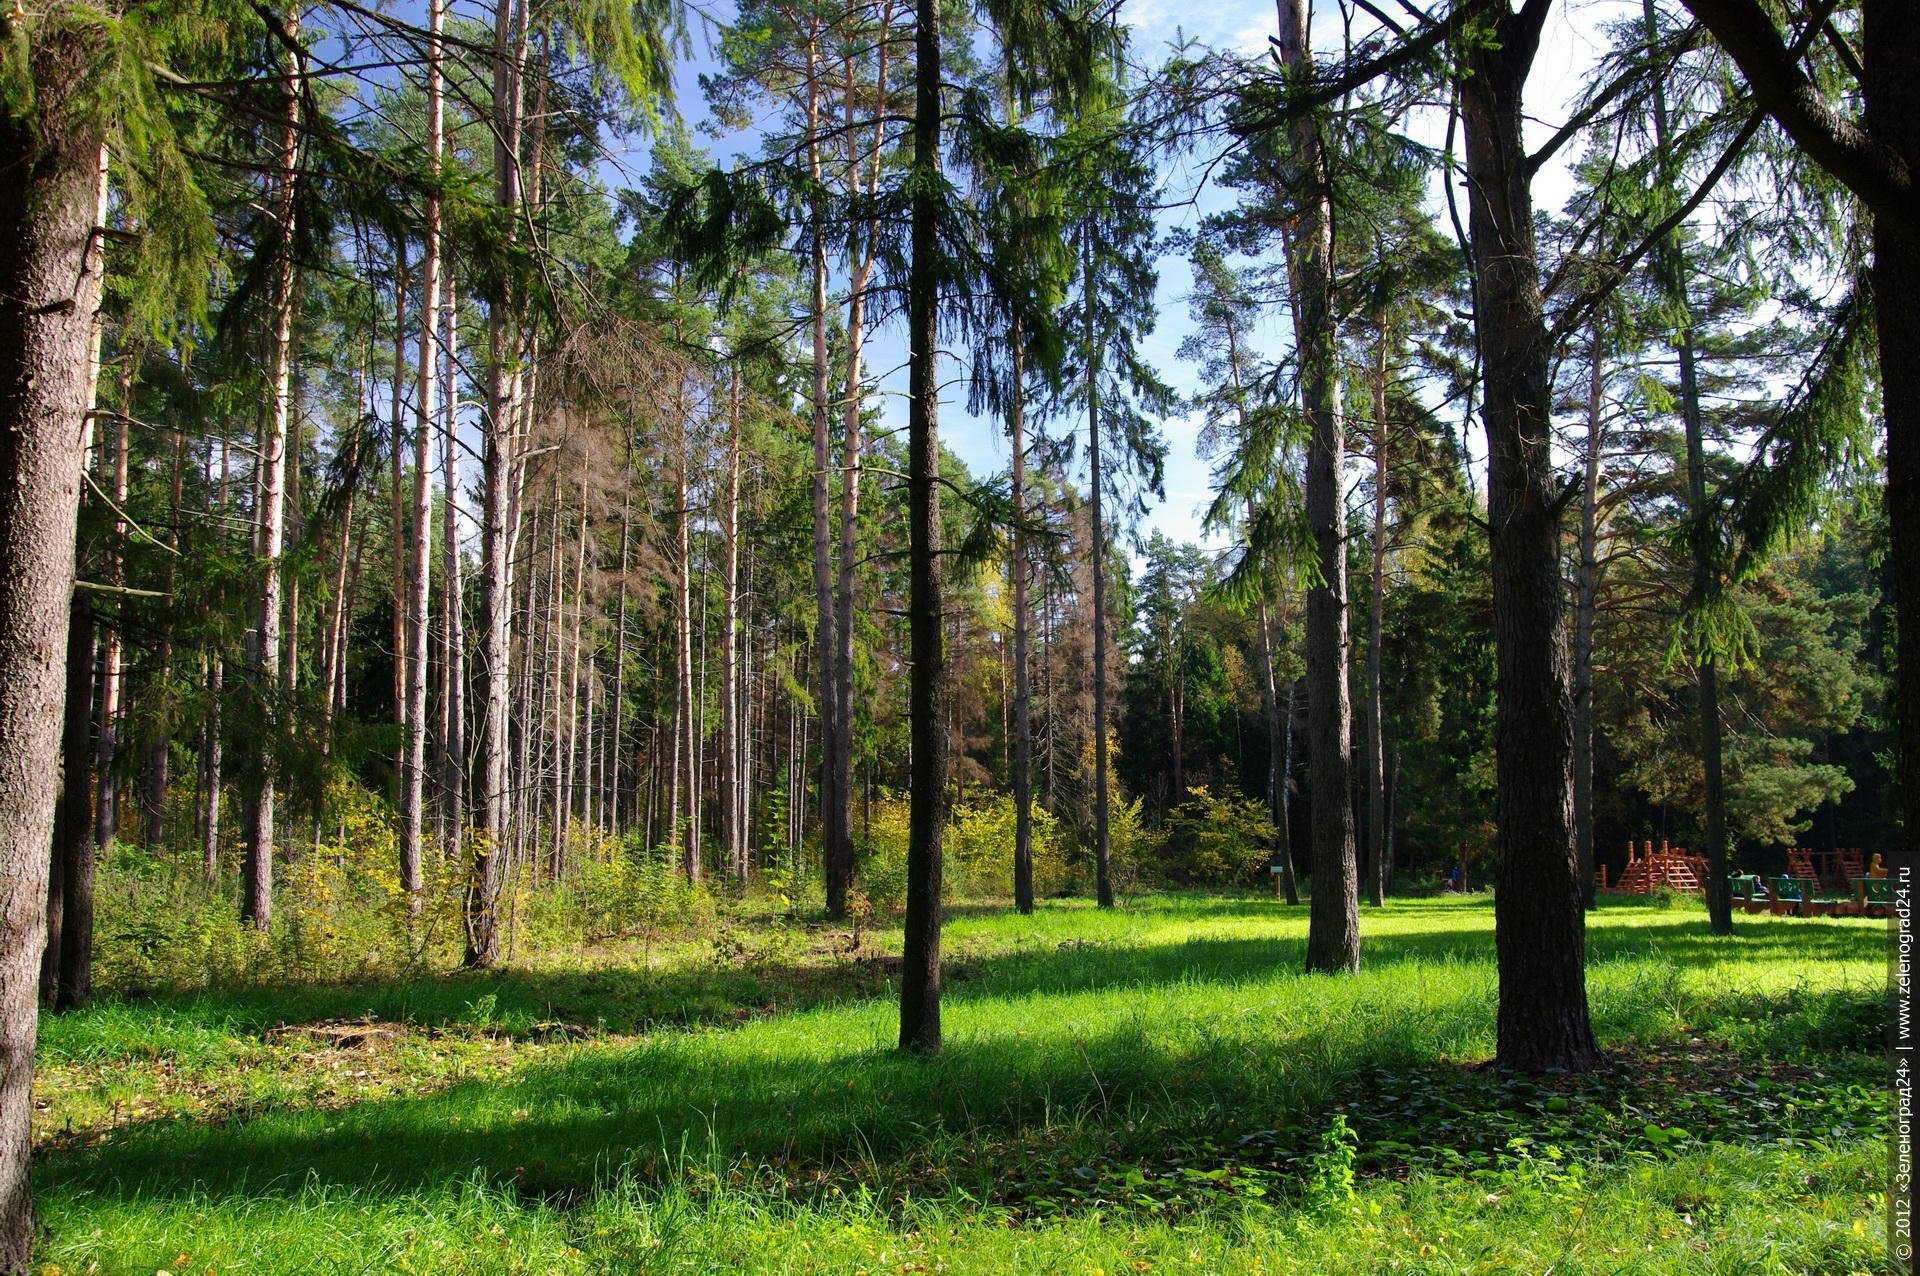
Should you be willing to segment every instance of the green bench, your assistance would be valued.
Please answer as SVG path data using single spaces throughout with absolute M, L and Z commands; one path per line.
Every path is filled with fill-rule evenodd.
M 1892 882 L 1890 878 L 1861 876 L 1852 878 L 1856 915 L 1885 917 L 1890 915 L 1893 901 Z
M 1778 875 L 1772 879 L 1772 911 L 1779 916 L 1789 912 L 1802 917 L 1828 915 L 1845 901 L 1818 898 L 1818 880 L 1810 876 Z
M 1771 896 L 1763 879 L 1757 874 L 1729 873 L 1729 889 L 1732 902 L 1741 906 L 1749 913 L 1762 911 L 1771 906 Z

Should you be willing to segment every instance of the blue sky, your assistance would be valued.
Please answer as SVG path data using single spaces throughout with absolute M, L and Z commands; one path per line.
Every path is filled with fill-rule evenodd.
M 1124 0 L 1120 19 L 1132 29 L 1135 60 L 1154 64 L 1181 37 L 1212 48 L 1259 54 L 1277 29 L 1275 9 L 1269 0 L 1220 0 L 1198 5 L 1182 0 Z M 1576 0 L 1556 6 L 1549 17 L 1530 90 L 1532 140 L 1544 140 L 1563 119 L 1601 45 L 1601 21 L 1639 10 L 1618 0 Z M 1200 519 L 1211 496 L 1211 464 L 1198 454 L 1199 417 L 1181 412 L 1160 422 L 1168 447 L 1164 498 L 1150 508 L 1140 529 L 1225 548 L 1220 538 L 1202 536 Z M 1186 394 L 1197 389 L 1196 369 L 1175 354 L 1190 329 L 1187 298 L 1193 281 L 1184 259 L 1170 254 L 1160 262 L 1159 323 L 1141 347 L 1165 380 Z M 953 387 L 941 404 L 942 439 L 980 476 L 1004 471 L 1010 454 L 1002 426 L 967 414 L 961 364 L 948 358 L 942 376 Z M 869 374 L 878 378 L 882 409 L 891 428 L 905 427 L 905 344 L 898 323 L 879 331 L 869 348 Z M 691 125 L 707 118 L 697 77 L 714 66 L 708 52 L 710 23 L 730 17 L 732 5 L 724 2 L 703 7 L 709 21 L 689 17 L 695 56 L 678 70 L 679 106 Z M 1194 200 L 1162 216 L 1165 230 L 1187 227 L 1226 204 L 1232 193 L 1197 185 L 1198 166 L 1187 160 L 1162 175 L 1177 199 Z M 1536 180 L 1536 201 L 1542 210 L 1556 210 L 1571 188 L 1563 164 L 1549 164 Z M 645 141 L 637 138 L 630 151 L 614 151 L 605 177 L 613 183 L 633 182 L 646 168 Z M 757 135 L 738 134 L 702 141 L 720 162 L 758 149 Z M 1339 12 L 1323 0 L 1313 18 L 1317 45 L 1337 48 Z M 1268 355 L 1279 354 L 1290 338 L 1284 318 L 1275 314 L 1256 335 Z M 1445 120 L 1437 113 L 1413 120 L 1410 131 L 1422 140 L 1438 145 Z M 1468 444 L 1477 455 L 1482 449 L 1471 431 Z M 1435 209 L 1443 195 L 1435 180 Z

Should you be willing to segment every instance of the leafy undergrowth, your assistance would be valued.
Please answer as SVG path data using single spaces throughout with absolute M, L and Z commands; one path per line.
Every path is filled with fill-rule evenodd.
M 113 1003 L 49 1020 L 43 1037 L 38 1185 L 48 1232 L 42 1260 L 66 1271 L 760 1272 L 957 1271 L 1873 1272 L 1882 1270 L 1886 1125 L 1877 1046 L 1885 1030 L 1883 927 L 1840 920 L 1758 919 L 1726 941 L 1685 911 L 1607 907 L 1590 925 L 1590 1001 L 1610 1066 L 1584 1077 L 1513 1078 L 1492 1069 L 1491 913 L 1483 899 L 1399 902 L 1365 913 L 1366 967 L 1342 979 L 1303 975 L 1304 913 L 1250 897 L 1157 896 L 1110 913 L 1058 902 L 1025 919 L 989 907 L 957 909 L 948 930 L 947 1050 L 934 1059 L 893 1052 L 896 929 L 852 945 L 844 932 L 767 917 L 674 945 L 611 944 L 499 973 Z
M 1376 1176 L 1404 1180 L 1420 1172 L 1472 1180 L 1517 1175 L 1577 1186 L 1597 1167 L 1655 1161 L 1712 1144 L 1803 1150 L 1884 1136 L 1887 1102 L 1879 1067 L 1863 1056 L 1837 1059 L 1832 1069 L 1748 1059 L 1696 1041 L 1618 1055 L 1587 1075 L 1528 1077 L 1475 1066 L 1364 1073 L 1321 1123 L 1308 1116 L 1287 1125 L 1219 1136 L 1197 1136 L 1074 1163 L 1027 1162 L 1031 1169 L 1012 1168 L 990 1199 L 1024 1217 L 1122 1205 L 1176 1213 L 1225 1200 L 1325 1200 L 1330 1176 L 1347 1185 Z

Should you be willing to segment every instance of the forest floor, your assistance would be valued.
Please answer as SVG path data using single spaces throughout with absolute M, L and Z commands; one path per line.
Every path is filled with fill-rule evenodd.
M 266 987 L 120 1002 L 43 1020 L 35 1123 L 43 1273 L 676 1272 L 1216 1272 L 1841 1273 L 1886 1271 L 1885 922 L 1740 916 L 1735 938 L 1713 939 L 1699 906 L 1607 901 L 1589 922 L 1589 998 L 1610 1066 L 1585 1078 L 1514 1079 L 1489 1068 L 1496 988 L 1488 898 L 1398 901 L 1362 912 L 1365 969 L 1350 979 L 1301 975 L 1307 912 L 1258 897 L 1155 895 L 1103 914 L 1077 901 L 1049 901 L 1030 919 L 987 905 L 953 908 L 946 934 L 945 1053 L 929 1060 L 894 1053 L 896 924 L 853 945 L 847 931 L 745 914 L 696 942 L 610 942 L 492 975 L 434 975 L 363 985 Z

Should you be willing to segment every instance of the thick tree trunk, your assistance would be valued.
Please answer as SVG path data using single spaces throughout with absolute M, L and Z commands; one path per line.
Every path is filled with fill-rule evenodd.
M 276 721 L 281 711 L 281 666 L 283 491 L 289 423 L 293 410 L 291 380 L 295 272 L 294 249 L 298 152 L 301 125 L 300 58 L 289 51 L 282 87 L 286 124 L 282 137 L 275 214 L 279 235 L 272 300 L 274 329 L 271 341 L 269 379 L 272 397 L 260 447 L 259 556 L 263 566 L 252 670 L 266 714 Z M 242 834 L 244 839 L 242 920 L 263 931 L 271 927 L 275 800 L 273 737 L 264 729 L 245 791 Z M 290 8 L 283 23 L 297 40 L 300 13 L 298 5 Z
M 1889 516 L 1894 592 L 1897 610 L 1896 664 L 1901 807 L 1909 846 L 1920 829 L 1920 315 L 1913 304 L 1898 302 L 1876 305 L 1882 400 L 1886 425 L 1887 482 L 1883 500 Z M 1871 277 L 1876 298 L 1910 298 L 1920 295 L 1920 234 L 1890 226 L 1876 227 Z M 1909 150 L 1920 164 L 1920 138 Z
M 1908 845 L 1920 834 L 1920 307 L 1912 302 L 1920 292 L 1920 230 L 1910 202 L 1902 219 L 1895 208 L 1876 209 L 1871 276 L 1878 332 L 1881 393 L 1886 430 L 1887 482 L 1884 500 L 1890 523 L 1897 625 L 1899 780 Z M 1908 0 L 1868 0 L 1863 6 L 1864 120 L 1869 136 L 1901 157 L 1910 173 L 1920 174 L 1920 20 L 1920 10 Z
M 0 242 L 0 422 L 0 912 L 0 1272 L 26 1272 L 36 1231 L 29 1183 L 31 1088 L 37 1025 L 36 1000 L 46 925 L 49 849 L 61 776 L 59 767 L 77 512 L 91 397 L 91 342 L 99 303 L 101 263 L 93 233 L 103 214 L 103 142 L 89 90 L 103 28 L 95 21 L 67 21 L 57 13 L 37 20 L 33 38 L 20 50 L 37 106 L 29 116 L 0 110 Z
M 1309 971 L 1352 971 L 1359 966 L 1358 873 L 1351 804 L 1351 697 L 1343 500 L 1344 423 L 1334 316 L 1331 307 L 1333 261 L 1332 217 L 1322 142 L 1316 120 L 1303 114 L 1292 126 L 1293 168 L 1305 188 L 1292 194 L 1298 212 L 1288 240 L 1303 405 L 1310 432 L 1305 488 L 1306 506 L 1321 580 L 1308 590 L 1306 632 L 1309 743 L 1311 763 L 1310 842 L 1312 888 L 1306 964 Z M 1305 77 L 1313 73 L 1305 0 L 1279 0 L 1279 61 L 1288 74 Z
M 941 1047 L 940 991 L 942 860 L 949 737 L 946 728 L 946 678 L 941 577 L 938 424 L 938 212 L 933 180 L 940 167 L 941 59 L 936 0 L 915 0 L 916 87 L 912 162 L 919 177 L 912 196 L 908 293 L 910 380 L 908 488 L 910 661 L 910 811 L 899 1045 L 904 1050 L 932 1053 Z
M 1461 91 L 1473 251 L 1479 266 L 1475 282 L 1475 310 L 1484 374 L 1496 659 L 1497 848 L 1496 945 L 1499 967 L 1498 1062 L 1522 1071 L 1590 1069 L 1599 1056 L 1589 1020 L 1584 978 L 1584 926 L 1571 825 L 1572 729 L 1560 554 L 1560 500 L 1551 457 L 1550 345 L 1538 276 L 1521 98 L 1548 4 L 1531 0 L 1520 13 L 1497 7 L 1490 41 L 1468 49 Z
M 1012 782 L 1015 810 L 1014 885 L 1016 908 L 1023 914 L 1031 914 L 1035 908 L 1032 843 L 1032 786 L 1031 691 L 1029 671 L 1029 629 L 1028 584 L 1030 569 L 1026 532 L 1024 355 L 1025 336 L 1022 322 L 1016 317 L 1011 333 L 1012 389 L 1009 418 L 1012 458 L 1010 498 L 1015 521 L 1012 540 L 1012 597 L 1013 725 Z

